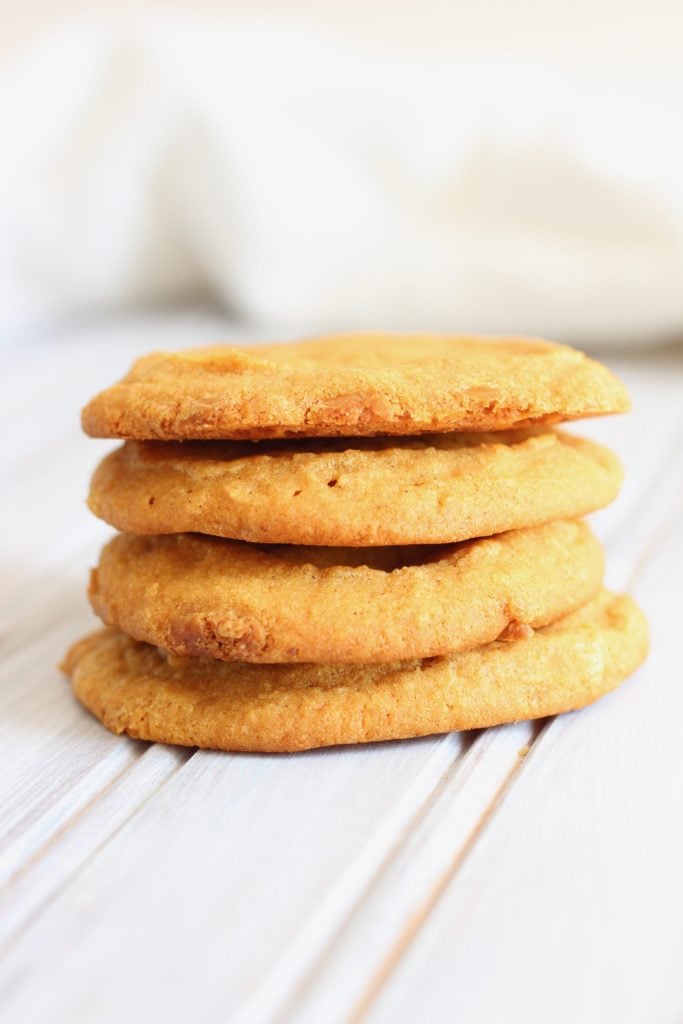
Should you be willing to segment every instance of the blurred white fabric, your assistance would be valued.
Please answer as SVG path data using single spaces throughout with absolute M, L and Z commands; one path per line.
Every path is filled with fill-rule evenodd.
M 132 20 L 75 19 L 24 52 L 0 78 L 0 325 L 21 327 L 60 314 L 211 295 L 232 313 L 259 325 L 304 330 L 366 326 L 539 333 L 583 344 L 656 340 L 683 336 L 683 88 L 658 95 L 644 93 L 637 81 L 612 87 L 578 66 L 572 69 L 497 55 L 407 56 L 356 47 L 348 39 L 292 27 L 152 15 Z

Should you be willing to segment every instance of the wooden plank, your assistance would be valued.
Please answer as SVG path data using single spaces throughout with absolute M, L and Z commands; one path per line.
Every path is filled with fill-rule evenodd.
M 201 752 L 190 759 L 53 899 L 5 957 L 0 973 L 0 997 L 11 1019 L 41 1019 L 58 1007 L 60 1016 L 106 1021 L 120 1018 L 120 1002 L 102 1003 L 114 970 L 143 1007 L 168 1021 L 181 1021 L 188 1015 L 227 1019 L 257 990 L 264 973 L 284 952 L 305 966 L 317 948 L 335 929 L 378 870 L 393 845 L 460 754 L 463 738 L 456 736 L 288 756 L 234 756 Z M 39 987 L 23 983 L 30 965 L 31 974 L 42 978 Z
M 136 744 L 138 756 L 131 761 L 129 749 L 131 742 L 117 743 L 94 770 L 83 776 L 50 805 L 46 814 L 33 820 L 30 827 L 21 835 L 21 855 L 13 857 L 19 864 L 9 885 L 0 890 L 0 947 L 7 945 L 65 883 L 156 792 L 193 753 L 184 749 L 153 745 Z M 5 869 L 8 861 L 4 856 L 0 861 Z
M 0 749 L 2 753 L 2 770 L 0 774 L 0 883 L 7 883 L 42 845 L 145 749 L 144 745 L 110 735 L 72 699 L 66 682 L 56 669 L 56 660 L 63 652 L 73 632 L 73 619 L 67 604 L 62 621 L 33 640 L 31 646 L 17 651 L 5 661 L 0 672 Z
M 459 764 L 449 772 L 378 873 L 328 947 L 311 964 L 308 976 L 295 986 L 296 976 L 284 958 L 272 975 L 264 978 L 258 994 L 244 1007 L 245 1018 L 257 1020 L 294 1019 L 301 1023 L 335 1019 L 335 1007 L 345 1007 L 343 1017 L 347 1020 L 350 1007 L 359 1010 L 365 1000 L 368 977 L 382 977 L 391 966 L 397 936 L 412 936 L 421 926 L 445 883 L 456 871 L 497 807 L 542 724 L 520 723 L 478 733 Z M 359 969 L 359 949 L 362 949 L 362 969 Z

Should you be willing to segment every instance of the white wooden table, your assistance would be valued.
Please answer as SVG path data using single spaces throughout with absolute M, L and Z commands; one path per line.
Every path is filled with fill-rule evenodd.
M 214 1021 L 379 1022 L 681 1022 L 683 1011 L 683 349 L 610 360 L 631 389 L 636 410 L 629 416 L 584 424 L 578 429 L 615 447 L 628 468 L 620 501 L 592 519 L 608 550 L 608 584 L 632 590 L 651 617 L 652 653 L 644 668 L 618 691 L 580 714 L 475 733 L 287 756 L 228 755 L 167 748 L 112 736 L 74 702 L 55 665 L 70 642 L 94 625 L 84 594 L 86 573 L 109 530 L 86 511 L 83 502 L 90 470 L 110 445 L 80 435 L 77 412 L 88 396 L 120 375 L 137 352 L 225 338 L 226 326 L 215 318 L 179 315 L 82 326 L 29 338 L 3 352 L 1 421 L 3 425 L 0 732 L 0 939 L 3 945 L 0 992 L 3 1021 L 24 1022 Z

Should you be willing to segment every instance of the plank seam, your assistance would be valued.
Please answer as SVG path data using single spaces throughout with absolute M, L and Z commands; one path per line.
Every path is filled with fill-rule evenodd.
M 421 906 L 414 911 L 402 934 L 398 937 L 382 965 L 378 968 L 363 994 L 346 1019 L 349 1024 L 361 1024 L 374 1003 L 405 955 L 426 921 L 489 825 L 525 766 L 529 754 L 525 751 L 519 755 L 516 762 L 484 809 L 465 842 L 457 852 L 448 868 L 435 883 Z M 553 719 L 543 719 L 538 721 L 538 727 L 529 748 L 533 747 Z
M 100 797 L 107 793 L 111 787 L 121 780 L 126 774 L 140 759 L 147 750 L 135 748 L 129 761 L 111 776 L 78 807 L 39 845 L 30 853 L 26 860 L 19 865 L 0 887 L 0 894 L 6 892 L 11 886 L 16 881 L 39 860 L 55 841 L 56 841 L 76 823 L 80 817 L 88 811 Z M 23 822 L 19 822 L 17 831 L 19 831 Z
M 103 833 L 101 840 L 87 853 L 86 857 L 63 876 L 48 895 L 29 913 L 19 925 L 6 935 L 0 943 L 0 952 L 7 949 L 24 931 L 28 929 L 63 890 L 75 879 L 78 874 L 129 822 L 138 813 L 180 772 L 198 751 L 194 749 L 181 748 L 178 752 L 178 762 L 167 775 L 134 806 L 129 809 L 125 816 L 111 832 Z M 145 750 L 114 776 L 84 804 L 81 808 L 47 839 L 15 873 L 2 891 L 7 892 L 11 884 L 30 871 L 31 867 L 38 863 L 62 836 L 72 829 L 77 821 L 81 818 L 119 781 L 124 777 L 147 751 Z
M 475 745 L 483 745 L 491 730 L 483 729 L 460 733 L 461 738 L 467 737 L 458 754 L 446 768 L 432 789 L 394 840 L 383 859 L 338 924 L 305 973 L 280 1003 L 276 1019 L 285 1022 L 296 1009 L 296 1004 L 301 995 L 316 984 L 316 973 L 322 963 L 332 957 L 340 936 L 352 921 L 355 914 L 369 898 L 386 871 L 399 856 L 414 834 L 418 831 L 445 789 L 453 783 L 459 771 L 464 770 L 470 775 L 489 752 L 485 749 L 478 752 Z M 543 719 L 532 724 L 532 732 L 528 747 L 518 753 L 520 764 L 543 729 L 547 720 Z M 467 786 L 467 778 L 462 785 Z M 468 764 L 471 755 L 472 763 Z
M 396 856 L 404 843 L 431 808 L 441 792 L 481 734 L 483 730 L 472 730 L 466 734 L 461 734 L 459 747 L 449 762 L 445 765 L 427 793 L 406 822 L 393 837 L 389 847 L 330 932 L 323 940 L 313 960 L 309 961 L 297 980 L 289 989 L 287 994 L 278 1001 L 278 1008 L 274 1012 L 272 1020 L 284 1020 L 300 991 L 309 984 L 316 965 L 334 945 L 340 932 L 344 929 L 386 868 Z M 245 1013 L 238 1017 L 239 1021 L 249 1022 L 264 1019 L 258 1011 L 254 1012 L 252 1008 L 246 1008 Z M 451 734 L 444 734 L 441 741 L 445 744 L 449 742 Z

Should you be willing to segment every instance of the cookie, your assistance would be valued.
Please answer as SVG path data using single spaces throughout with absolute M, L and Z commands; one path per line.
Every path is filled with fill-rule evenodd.
M 189 534 L 145 537 L 121 533 L 104 548 L 98 569 L 92 572 L 90 591 L 92 606 L 105 623 L 173 653 L 252 662 L 384 662 L 435 656 L 482 645 L 517 623 L 542 626 L 585 603 L 601 586 L 603 570 L 602 549 L 584 522 L 562 521 L 449 547 L 344 549 L 285 546 L 269 548 Z
M 623 476 L 617 457 L 600 445 L 549 428 L 531 428 L 512 432 L 440 434 L 406 438 L 296 440 L 254 443 L 224 442 L 128 442 L 106 457 L 94 473 L 88 502 L 93 512 L 119 529 L 137 533 L 197 532 L 255 542 L 345 546 L 449 543 L 585 514 L 609 503 L 616 496 Z
M 83 411 L 83 428 L 92 436 L 143 440 L 252 439 L 297 436 L 339 436 L 461 431 L 491 431 L 624 411 L 630 406 L 624 387 L 605 367 L 568 347 L 537 340 L 372 332 L 336 335 L 305 342 L 248 349 L 219 347 L 175 353 L 156 353 L 138 360 L 124 379 L 92 399 Z
M 548 716 L 587 705 L 613 688 L 636 668 L 647 651 L 647 626 L 643 615 L 631 599 L 603 592 L 580 610 L 538 631 L 528 631 L 512 642 L 501 641 L 443 658 L 375 665 L 259 665 L 219 662 L 206 658 L 176 660 L 113 629 L 104 629 L 80 641 L 69 651 L 64 664 L 77 699 L 111 730 L 145 740 L 235 751 L 285 752 L 332 745 L 406 738 Z

